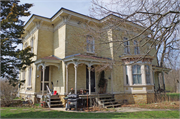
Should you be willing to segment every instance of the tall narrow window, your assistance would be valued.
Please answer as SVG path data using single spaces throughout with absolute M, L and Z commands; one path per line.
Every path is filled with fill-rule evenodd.
M 146 78 L 146 84 L 150 84 L 151 83 L 150 80 L 150 69 L 149 65 L 145 65 Z
M 32 75 L 31 77 L 32 73 L 32 67 L 30 67 L 29 70 L 29 75 L 28 82 L 28 86 L 31 86 L 31 81 Z
M 34 47 L 34 39 L 32 37 L 31 42 L 31 53 L 33 53 Z
M 141 66 L 139 65 L 134 65 L 132 66 L 133 72 L 132 70 L 133 78 L 133 84 L 142 84 L 141 73 Z
M 87 52 L 94 53 L 95 46 L 94 45 L 94 41 L 93 37 L 88 35 L 86 40 L 87 44 L 87 48 L 86 46 Z
M 127 68 L 127 64 L 125 67 L 126 79 L 126 83 L 128 86 L 128 79 Z
M 129 45 L 130 45 L 129 41 L 126 41 L 129 39 L 124 37 L 123 41 L 124 43 L 124 54 L 130 54 L 130 50 Z
M 139 47 L 137 40 L 134 40 L 134 54 L 140 54 Z

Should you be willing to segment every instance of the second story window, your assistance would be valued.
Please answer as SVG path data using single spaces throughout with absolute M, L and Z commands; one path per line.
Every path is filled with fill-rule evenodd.
M 86 47 L 87 52 L 92 53 L 94 53 L 95 46 L 94 45 L 94 38 L 93 37 L 88 35 L 86 39 L 87 46 Z
M 139 47 L 137 40 L 134 40 L 134 54 L 140 54 Z
M 126 40 L 128 40 L 129 39 L 124 37 L 123 41 L 124 43 L 124 54 L 130 54 L 130 47 L 129 49 L 130 42 Z
M 31 42 L 31 53 L 33 53 L 33 52 L 34 48 L 33 50 L 34 46 L 34 39 L 32 37 Z

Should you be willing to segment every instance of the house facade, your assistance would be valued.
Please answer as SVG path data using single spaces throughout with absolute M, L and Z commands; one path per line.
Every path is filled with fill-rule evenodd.
M 32 99 L 35 103 L 38 96 L 46 95 L 48 92 L 48 88 L 52 91 L 56 91 L 64 104 L 64 97 L 73 89 L 75 94 L 79 94 L 79 90 L 86 90 L 89 96 L 101 93 L 99 86 L 100 75 L 103 71 L 106 84 L 104 94 L 113 94 L 115 99 L 121 104 L 125 99 L 130 103 L 149 103 L 154 101 L 154 93 L 160 86 L 158 75 L 167 71 L 167 70 L 161 67 L 157 67 L 157 58 L 153 55 L 156 51 L 155 47 L 150 51 L 148 55 L 142 54 L 147 50 L 148 44 L 142 49 L 139 44 L 152 41 L 145 40 L 140 43 L 138 40 L 128 41 L 130 36 L 126 33 L 128 29 L 138 29 L 129 35 L 133 36 L 133 35 L 138 33 L 138 30 L 142 30 L 142 27 L 136 24 L 130 23 L 131 22 L 126 23 L 126 28 L 119 26 L 120 30 L 109 28 L 105 21 L 118 18 L 116 16 L 110 15 L 99 20 L 86 16 L 64 8 L 61 8 L 57 13 L 50 18 L 34 15 L 31 17 L 24 27 L 25 31 L 22 37 L 23 43 L 23 49 L 31 45 L 31 52 L 37 55 L 32 59 L 36 61 L 20 73 L 20 80 L 26 80 L 19 90 L 20 97 Z M 106 29 L 103 35 L 103 38 L 97 37 L 101 34 L 95 34 L 90 32 L 86 29 L 87 27 L 95 30 L 97 29 Z M 113 42 L 115 38 L 124 42 L 120 44 Z M 110 43 L 101 43 L 102 40 Z M 113 35 L 118 33 L 120 36 Z M 145 36 L 149 34 L 148 30 Z

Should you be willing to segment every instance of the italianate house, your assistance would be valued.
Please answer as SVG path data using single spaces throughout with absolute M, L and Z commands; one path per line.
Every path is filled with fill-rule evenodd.
M 99 96 L 113 96 L 116 102 L 121 103 L 125 101 L 129 103 L 150 103 L 154 101 L 155 92 L 161 87 L 165 88 L 164 84 L 159 83 L 165 80 L 159 81 L 159 74 L 168 73 L 169 69 L 157 66 L 157 56 L 154 56 L 156 50 L 155 46 L 147 55 L 146 52 L 152 41 L 148 39 L 147 35 L 151 32 L 150 30 L 143 34 L 144 40 L 140 42 L 138 39 L 134 40 L 129 40 L 129 37 L 136 34 L 144 28 L 131 22 L 125 22 L 123 26 L 119 25 L 118 28 L 108 27 L 107 21 L 121 18 L 113 15 L 109 15 L 99 20 L 64 8 L 62 8 L 50 18 L 36 15 L 32 15 L 24 27 L 25 31 L 22 37 L 23 45 L 23 49 L 30 46 L 33 53 L 37 55 L 32 58 L 35 62 L 24 70 L 20 72 L 20 80 L 25 80 L 25 82 L 19 89 L 20 97 L 31 99 L 34 103 L 50 93 L 56 93 L 61 100 L 63 105 L 65 104 L 64 98 L 71 92 L 78 95 L 83 99 L 88 97 L 90 100 Z M 105 29 L 101 38 L 99 34 L 95 32 L 91 33 L 87 28 L 96 30 L 99 29 Z M 139 45 L 146 42 L 148 42 L 142 49 Z M 122 43 L 112 42 L 116 39 L 123 41 Z M 105 79 L 104 82 L 104 86 L 101 86 L 101 78 Z M 137 29 L 133 32 L 128 32 L 128 29 Z M 108 42 L 103 44 L 101 41 Z M 113 34 L 120 34 L 116 35 Z

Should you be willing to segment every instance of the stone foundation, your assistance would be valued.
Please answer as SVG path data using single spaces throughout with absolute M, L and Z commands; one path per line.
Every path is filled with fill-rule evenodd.
M 115 94 L 114 96 L 115 100 L 119 103 L 123 103 L 123 100 L 127 100 L 129 104 L 140 104 L 138 103 L 144 104 L 145 102 L 145 104 L 149 103 L 153 103 L 154 101 L 154 93 L 150 93 L 146 94 Z

